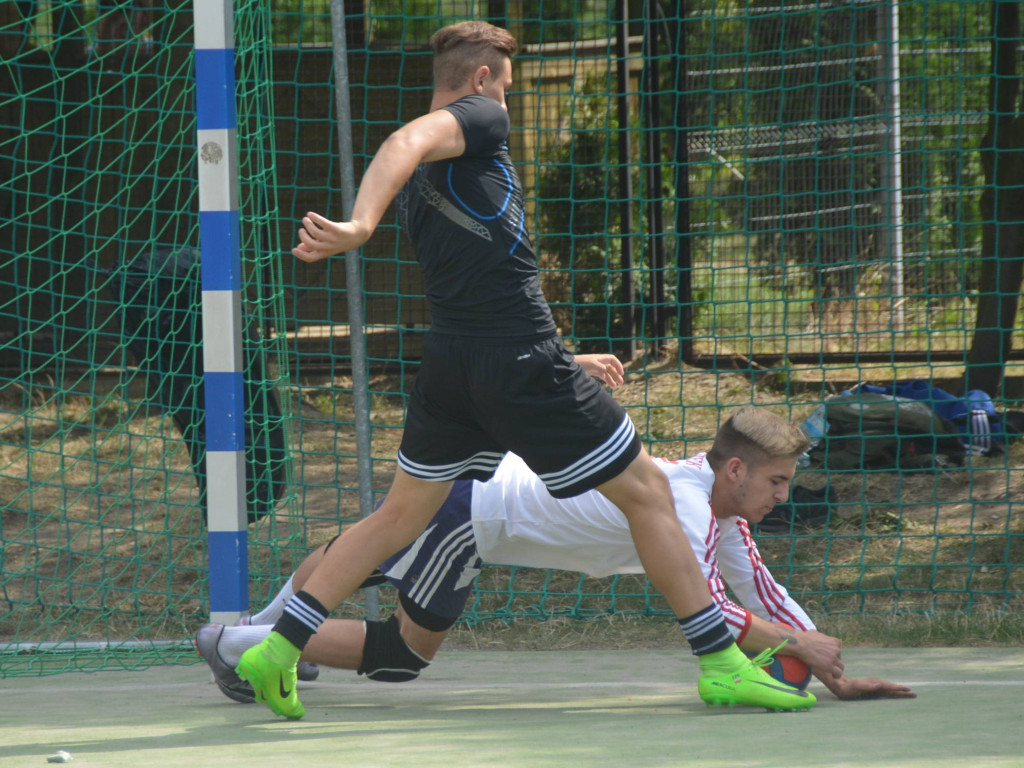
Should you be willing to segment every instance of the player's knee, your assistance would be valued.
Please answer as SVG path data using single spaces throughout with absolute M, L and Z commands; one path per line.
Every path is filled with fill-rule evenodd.
M 644 516 L 652 512 L 675 516 L 673 495 L 667 476 L 656 464 L 648 459 L 645 461 L 639 460 L 630 465 L 629 470 L 618 478 L 619 482 L 606 495 L 616 503 L 627 517 Z
M 419 605 L 403 591 L 399 591 L 399 603 L 406 615 L 417 626 L 434 633 L 446 632 L 457 622 L 457 617 L 442 616 Z M 468 590 L 462 590 L 462 601 L 460 605 L 460 613 L 465 604 L 465 599 L 468 595 Z
M 366 621 L 366 632 L 364 641 L 362 662 L 357 672 L 375 681 L 384 682 L 406 682 L 416 679 L 422 669 L 428 666 L 429 662 L 410 649 L 401 635 L 399 622 L 396 616 L 392 616 L 386 622 Z

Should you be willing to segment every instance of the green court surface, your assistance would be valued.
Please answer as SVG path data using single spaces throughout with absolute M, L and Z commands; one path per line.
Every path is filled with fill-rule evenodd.
M 844 654 L 849 676 L 878 676 L 911 685 L 919 693 L 915 700 L 840 702 L 815 681 L 811 687 L 820 702 L 811 712 L 774 714 L 754 709 L 707 709 L 696 696 L 697 662 L 685 651 L 444 652 L 417 682 L 402 685 L 373 683 L 347 672 L 323 669 L 320 681 L 301 687 L 307 714 L 301 721 L 284 721 L 261 706 L 236 704 L 221 696 L 203 665 L 164 667 L 138 672 L 75 673 L 49 677 L 0 679 L 0 767 L 47 766 L 47 757 L 62 749 L 72 754 L 71 766 L 150 766 L 401 767 L 487 768 L 493 766 L 607 767 L 686 766 L 1024 766 L 1024 649 L 986 648 L 982 649 L 848 649 Z

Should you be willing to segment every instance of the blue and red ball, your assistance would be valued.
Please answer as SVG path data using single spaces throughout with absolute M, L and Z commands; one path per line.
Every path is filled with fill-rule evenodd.
M 805 690 L 812 677 L 811 671 L 806 663 L 794 656 L 779 655 L 774 657 L 770 665 L 767 665 L 761 668 L 775 679 L 801 690 Z

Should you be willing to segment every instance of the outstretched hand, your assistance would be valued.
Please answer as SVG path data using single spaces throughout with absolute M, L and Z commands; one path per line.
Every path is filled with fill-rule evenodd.
M 874 677 L 864 678 L 849 678 L 843 676 L 830 679 L 821 678 L 823 683 L 841 700 L 899 698 L 916 698 L 916 693 L 907 686 Z
M 575 360 L 589 375 L 600 380 L 613 389 L 624 382 L 624 368 L 618 358 L 611 354 L 592 354 L 576 355 Z
M 369 234 L 356 221 L 334 222 L 319 214 L 310 211 L 302 220 L 302 226 L 298 234 L 300 242 L 292 251 L 293 255 L 301 260 L 312 263 L 360 247 L 369 239 Z

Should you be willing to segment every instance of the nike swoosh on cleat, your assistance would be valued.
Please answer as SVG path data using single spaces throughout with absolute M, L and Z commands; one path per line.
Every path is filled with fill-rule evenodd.
M 748 681 L 750 682 L 768 688 L 798 696 L 802 698 L 808 698 L 808 692 L 791 688 L 774 685 L 759 681 Z
M 286 698 L 290 695 L 291 691 L 285 689 L 283 682 L 283 678 L 279 678 L 279 693 L 282 698 Z

